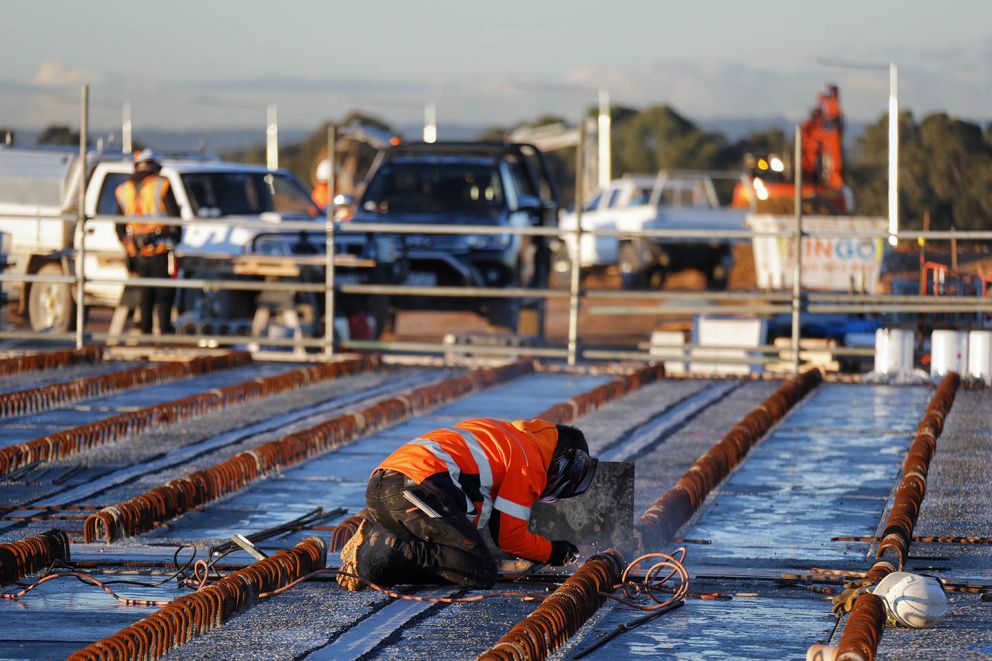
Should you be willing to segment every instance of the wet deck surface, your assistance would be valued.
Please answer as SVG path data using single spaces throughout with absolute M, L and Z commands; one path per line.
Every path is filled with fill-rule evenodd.
M 868 569 L 870 543 L 830 541 L 832 537 L 875 534 L 897 479 L 904 453 L 932 391 L 919 387 L 822 384 L 781 421 L 714 493 L 679 535 L 711 543 L 689 545 L 687 562 L 695 590 L 732 595 L 732 601 L 689 600 L 684 607 L 613 640 L 586 658 L 802 658 L 808 645 L 829 636 L 834 625 L 828 598 L 799 584 L 770 580 L 785 572 L 805 572 L 812 568 Z M 606 376 L 541 373 L 522 377 L 463 398 L 260 481 L 144 535 L 109 545 L 73 545 L 76 560 L 106 558 L 112 566 L 93 573 L 102 578 L 160 582 L 169 572 L 122 568 L 126 559 L 170 560 L 178 544 L 195 543 L 203 550 L 237 532 L 245 533 L 276 525 L 319 507 L 361 509 L 368 472 L 393 448 L 423 432 L 477 416 L 524 418 L 608 380 Z M 172 652 L 169 658 L 472 659 L 534 608 L 520 600 L 500 599 L 477 604 L 431 605 L 397 602 L 374 592 L 347 593 L 331 581 L 314 581 L 262 602 L 234 620 Z M 60 469 L 85 468 L 61 485 L 42 472 L 20 482 L 0 483 L 0 505 L 70 502 L 98 505 L 122 500 L 179 475 L 387 394 L 459 373 L 455 369 L 405 368 L 352 376 L 158 430 L 56 464 Z M 774 382 L 673 380 L 651 384 L 578 420 L 595 452 L 636 462 L 635 517 L 676 481 L 683 471 L 778 385 Z M 992 535 L 992 481 L 987 478 L 992 445 L 992 391 L 960 391 L 939 444 L 917 534 Z M 123 606 L 95 588 L 65 579 L 48 583 L 18 602 L 0 601 L 0 658 L 60 658 L 155 611 L 154 607 Z M 256 365 L 86 402 L 0 424 L 1 443 L 31 439 L 70 420 L 77 424 L 107 416 L 124 407 L 144 406 L 290 368 Z M 887 630 L 879 651 L 883 658 L 965 658 L 992 655 L 992 607 L 971 594 L 951 594 L 951 612 L 940 630 L 926 632 Z M 992 585 L 992 547 L 916 543 L 908 567 L 957 580 Z M 564 658 L 641 613 L 610 605 L 601 610 L 565 647 Z M 82 521 L 0 522 L 0 541 L 14 540 L 58 525 L 79 531 Z M 167 600 L 189 592 L 171 581 L 157 587 L 117 584 L 110 587 L 130 597 Z M 260 543 L 266 552 L 288 547 L 311 532 L 297 532 Z M 543 584 L 514 584 L 513 588 L 544 595 Z M 436 594 L 464 596 L 473 593 L 441 587 Z M 129 471 L 129 479 L 113 480 L 114 471 Z M 233 554 L 230 562 L 248 562 L 247 555 Z
M 808 396 L 749 454 L 744 462 L 711 496 L 692 522 L 681 530 L 684 537 L 711 542 L 705 545 L 690 545 L 687 564 L 692 574 L 737 573 L 743 583 L 758 570 L 806 572 L 813 567 L 863 568 L 870 544 L 831 542 L 831 537 L 874 535 L 917 422 L 929 397 L 924 388 L 824 384 Z M 735 581 L 709 582 L 714 592 L 749 595 L 729 601 L 689 600 L 685 607 L 622 637 L 587 657 L 603 659 L 616 654 L 662 658 L 798 658 L 814 640 L 828 637 L 834 624 L 829 602 L 813 592 L 786 594 L 765 584 L 742 589 Z M 630 611 L 615 609 L 591 635 L 595 637 L 632 618 Z M 772 639 L 766 634 L 771 627 L 776 631 Z

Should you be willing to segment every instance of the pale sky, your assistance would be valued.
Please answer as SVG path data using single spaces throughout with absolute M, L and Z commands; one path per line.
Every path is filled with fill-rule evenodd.
M 990 0 L 835 0 L 828 2 L 753 0 L 742 2 L 639 0 L 604 2 L 544 0 L 485 2 L 437 0 L 353 1 L 174 0 L 170 2 L 35 0 L 1 0 L 0 5 L 0 125 L 31 130 L 55 121 L 78 125 L 79 84 L 90 82 L 95 127 L 117 126 L 123 101 L 132 103 L 135 126 L 170 129 L 254 127 L 264 122 L 266 104 L 277 103 L 281 126 L 307 129 L 358 106 L 398 125 L 418 123 L 424 102 L 436 101 L 439 124 L 506 125 L 547 112 L 574 118 L 595 101 L 595 88 L 608 89 L 614 102 L 638 107 L 668 102 L 693 119 L 804 116 L 827 81 L 838 82 L 846 112 L 853 121 L 875 120 L 887 109 L 888 71 L 828 68 L 814 62 L 816 58 L 899 65 L 901 105 L 920 115 L 937 110 L 985 122 L 992 118 L 992 8 Z

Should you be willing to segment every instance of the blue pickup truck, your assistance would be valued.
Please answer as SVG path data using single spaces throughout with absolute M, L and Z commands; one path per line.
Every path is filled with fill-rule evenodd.
M 533 145 L 465 142 L 399 144 L 388 149 L 370 173 L 352 222 L 507 227 L 557 226 L 559 203 L 558 189 L 541 152 Z M 549 241 L 544 237 L 503 234 L 413 234 L 404 234 L 409 271 L 406 284 L 423 287 L 455 286 L 546 289 L 550 268 Z M 522 309 L 534 309 L 543 318 L 543 297 L 498 298 L 481 296 L 461 297 L 410 296 L 395 297 L 392 304 L 398 309 L 443 310 L 469 310 L 484 315 L 491 324 L 517 331 Z

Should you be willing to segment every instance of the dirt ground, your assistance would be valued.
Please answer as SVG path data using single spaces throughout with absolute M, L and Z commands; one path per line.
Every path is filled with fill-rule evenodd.
M 635 347 L 638 343 L 647 341 L 654 329 L 689 331 L 693 316 L 685 314 L 664 314 L 652 311 L 660 302 L 654 299 L 603 298 L 594 301 L 587 299 L 581 305 L 578 323 L 580 336 L 588 343 Z M 395 332 L 386 339 L 427 341 L 440 339 L 445 333 L 501 333 L 506 329 L 489 325 L 484 318 L 470 312 L 404 312 L 398 315 Z M 548 342 L 559 345 L 566 340 L 568 332 L 569 302 L 567 298 L 553 298 L 547 302 L 545 331 Z M 699 271 L 690 269 L 668 275 L 664 282 L 662 290 L 677 291 L 704 291 L 706 287 L 705 275 Z M 601 272 L 583 275 L 582 287 L 586 289 L 607 289 L 622 290 L 619 274 L 614 268 Z M 748 245 L 746 258 L 751 267 L 750 276 L 745 269 L 735 269 L 730 275 L 730 287 L 744 289 L 754 285 L 753 264 Z M 629 308 L 628 313 L 621 316 L 600 313 L 595 308 L 605 306 L 625 306 Z

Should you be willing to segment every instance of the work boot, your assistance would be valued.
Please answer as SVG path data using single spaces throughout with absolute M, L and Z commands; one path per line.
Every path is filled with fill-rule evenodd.
M 350 591 L 356 591 L 364 588 L 367 584 L 353 577 L 356 575 L 369 582 L 384 586 L 394 585 L 396 570 L 406 562 L 402 554 L 397 548 L 398 541 L 395 536 L 383 530 L 365 518 L 361 523 L 356 532 L 341 551 L 341 564 L 340 571 L 353 576 L 346 576 L 340 573 L 335 577 L 339 584 Z

